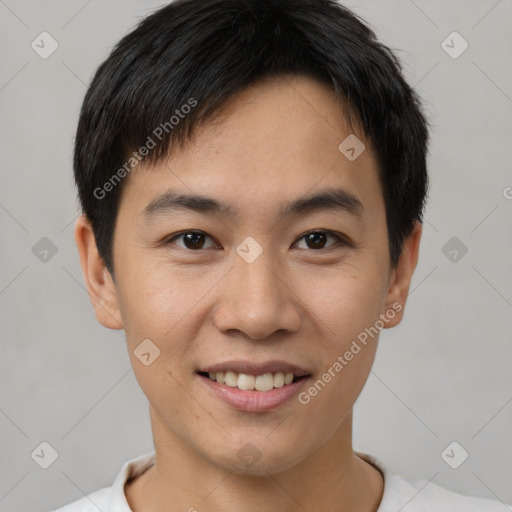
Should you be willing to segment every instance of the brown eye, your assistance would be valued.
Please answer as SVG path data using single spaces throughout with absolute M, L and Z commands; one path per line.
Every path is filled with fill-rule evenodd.
M 305 248 L 316 250 L 328 249 L 332 247 L 337 244 L 332 244 L 326 247 L 327 239 L 331 237 L 338 241 L 338 245 L 347 245 L 346 241 L 339 236 L 327 231 L 313 231 L 302 236 L 299 240 L 305 240 L 307 247 Z
M 179 239 L 183 239 L 183 245 L 175 244 L 182 248 L 194 251 L 194 250 L 198 250 L 205 249 L 205 239 L 210 237 L 204 233 L 200 232 L 192 231 L 187 231 L 176 235 L 166 241 L 167 244 L 172 244 L 175 240 Z M 215 247 L 215 244 L 212 245 Z

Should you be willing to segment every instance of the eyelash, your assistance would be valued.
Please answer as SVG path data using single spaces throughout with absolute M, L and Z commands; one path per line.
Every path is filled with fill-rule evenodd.
M 339 243 L 329 247 L 317 249 L 308 249 L 314 252 L 328 251 L 336 247 L 336 245 L 343 247 L 353 247 L 353 244 L 349 241 L 347 237 L 327 230 L 314 230 L 303 234 L 296 240 L 298 241 L 302 240 L 307 236 L 313 234 L 324 234 L 336 238 Z M 209 238 L 213 239 L 211 236 L 201 231 L 190 230 L 178 233 L 169 238 L 164 241 L 164 245 L 169 245 L 173 244 L 173 241 L 180 238 L 186 234 L 197 234 L 204 235 Z M 189 252 L 199 252 L 203 250 L 207 250 L 209 249 L 199 249 L 195 250 L 184 247 L 178 246 L 179 248 Z

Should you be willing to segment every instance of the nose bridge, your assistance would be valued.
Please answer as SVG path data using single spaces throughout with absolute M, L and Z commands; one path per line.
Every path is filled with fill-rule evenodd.
M 248 262 L 240 258 L 235 265 L 235 275 L 241 294 L 240 300 L 248 305 L 260 309 L 265 306 L 274 307 L 273 303 L 280 299 L 281 291 L 278 289 L 283 285 L 276 272 L 271 266 L 272 261 L 275 267 L 276 260 L 272 258 L 270 251 L 266 251 L 265 255 L 261 254 L 254 262 Z
M 250 241 L 245 244 L 241 244 L 237 249 L 237 256 L 235 259 L 233 280 L 231 284 L 234 284 L 237 288 L 235 295 L 238 295 L 239 305 L 246 309 L 248 314 L 248 318 L 261 314 L 268 310 L 274 311 L 281 298 L 282 291 L 280 290 L 282 283 L 278 276 L 276 271 L 271 268 L 276 266 L 276 260 L 271 249 L 259 250 L 251 245 Z M 241 251 L 249 247 L 248 257 Z
M 297 329 L 301 321 L 300 313 L 297 308 L 298 302 L 286 284 L 284 275 L 280 276 L 279 271 L 280 266 L 271 250 L 256 247 L 256 245 L 250 240 L 238 246 L 232 270 L 227 277 L 222 294 L 220 307 L 217 313 L 217 326 L 220 330 L 235 329 L 241 331 L 254 338 L 264 338 L 270 336 L 275 330 L 286 330 L 293 331 Z

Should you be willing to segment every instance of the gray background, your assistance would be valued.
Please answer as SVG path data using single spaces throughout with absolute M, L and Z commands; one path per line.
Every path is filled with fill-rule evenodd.
M 425 101 L 433 127 L 429 164 L 432 183 L 419 264 L 414 277 L 404 322 L 395 329 L 383 331 L 374 369 L 355 409 L 354 448 L 375 455 L 392 470 L 412 477 L 423 478 L 460 492 L 512 503 L 512 381 L 511 373 L 512 291 L 512 179 L 510 149 L 512 138 L 512 73 L 510 64 L 512 9 L 511 0 L 448 1 L 404 0 L 382 1 L 358 0 L 346 4 L 372 24 L 381 40 L 399 51 L 408 81 L 416 86 Z M 92 75 L 113 44 L 143 16 L 164 3 L 152 1 L 60 1 L 0 0 L 0 37 L 2 51 L 0 73 L 1 144 L 0 189 L 1 260 L 0 273 L 1 356 L 0 361 L 0 511 L 46 511 L 111 483 L 125 460 L 153 450 L 147 403 L 135 380 L 121 332 L 107 330 L 96 322 L 84 285 L 73 237 L 73 223 L 79 211 L 72 176 L 72 146 L 80 105 Z M 55 463 L 45 470 L 36 465 L 30 454 L 45 440 L 60 453 Z M 48 59 L 42 59 L 30 46 L 41 31 L 48 31 L 60 46 Z M 470 454 L 458 470 L 447 466 L 440 453 L 455 440 Z M 455 60 L 440 45 L 451 32 L 459 31 L 470 47 Z M 468 253 L 453 263 L 441 250 L 453 236 L 468 248 Z M 44 263 L 31 250 L 42 237 L 50 238 L 58 252 Z M 461 48 L 460 42 L 448 40 L 454 51 Z

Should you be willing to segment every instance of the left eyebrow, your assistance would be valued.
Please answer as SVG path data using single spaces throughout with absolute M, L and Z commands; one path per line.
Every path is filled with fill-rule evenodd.
M 364 209 L 362 202 L 354 195 L 343 189 L 329 188 L 312 195 L 302 197 L 285 204 L 280 208 L 279 213 L 282 217 L 290 214 L 294 215 L 308 213 L 313 213 L 318 211 L 335 210 L 339 210 L 361 219 Z
M 278 211 L 278 216 L 296 215 L 329 210 L 339 210 L 361 219 L 364 209 L 362 202 L 354 195 L 343 189 L 329 188 L 315 194 L 302 197 L 283 204 Z M 240 218 L 240 211 L 232 205 L 225 204 L 207 196 L 182 194 L 170 190 L 157 197 L 148 204 L 144 210 L 143 217 L 148 219 L 159 214 L 169 214 L 177 210 L 189 210 L 204 214 L 218 214 L 235 218 Z
M 240 213 L 238 209 L 209 197 L 198 195 L 190 195 L 178 193 L 172 190 L 168 191 L 157 197 L 148 204 L 144 210 L 143 217 L 148 219 L 159 214 L 168 214 L 178 210 L 189 210 L 205 214 L 209 214 L 213 213 L 233 217 L 239 217 Z

